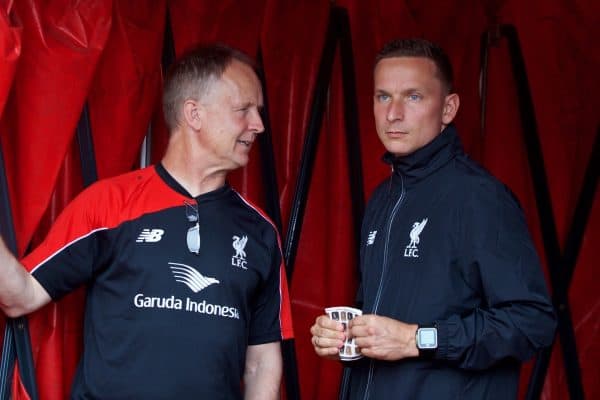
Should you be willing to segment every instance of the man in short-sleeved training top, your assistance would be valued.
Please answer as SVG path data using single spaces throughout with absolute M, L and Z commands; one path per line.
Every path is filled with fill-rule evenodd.
M 278 233 L 270 221 L 226 183 L 227 172 L 246 165 L 251 146 L 263 127 L 259 111 L 263 103 L 261 87 L 249 58 L 236 50 L 222 46 L 208 46 L 190 53 L 174 64 L 165 82 L 163 108 L 171 139 L 161 164 L 96 183 L 79 195 L 59 217 L 43 243 L 22 261 L 28 274 L 0 241 L 0 274 L 5 277 L 0 284 L 0 305 L 6 314 L 14 317 L 28 313 L 82 285 L 87 285 L 83 354 L 73 383 L 72 398 L 79 399 L 237 399 L 276 399 L 278 395 L 282 366 L 279 341 L 292 336 L 288 297 Z

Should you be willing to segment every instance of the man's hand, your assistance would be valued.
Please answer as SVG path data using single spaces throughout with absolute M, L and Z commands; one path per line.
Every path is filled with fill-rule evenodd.
M 313 336 L 311 340 L 316 354 L 322 357 L 333 360 L 339 360 L 339 349 L 343 347 L 346 336 L 343 325 L 341 323 L 330 318 L 326 315 L 322 315 L 316 318 L 315 323 L 311 328 L 310 331 Z
M 417 357 L 419 354 L 416 344 L 415 336 L 418 325 L 414 324 L 407 324 L 403 322 L 386 317 L 370 314 L 355 317 L 349 324 L 349 328 L 350 336 L 355 338 L 355 342 L 364 356 L 375 359 L 391 361 L 398 360 L 408 357 Z
M 6 246 L 0 236 L 0 309 L 8 316 L 14 318 L 36 310 L 50 301 L 50 297 L 43 287 L 26 271 Z

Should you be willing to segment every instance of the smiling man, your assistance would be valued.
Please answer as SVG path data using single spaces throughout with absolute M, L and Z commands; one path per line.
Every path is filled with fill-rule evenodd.
M 259 111 L 263 104 L 262 90 L 251 60 L 239 51 L 223 46 L 207 46 L 189 53 L 174 64 L 165 80 L 163 107 L 170 138 L 161 164 L 96 183 L 79 195 L 59 217 L 43 243 L 22 261 L 25 270 L 0 241 L 0 307 L 10 317 L 29 313 L 83 285 L 87 285 L 83 354 L 73 385 L 71 399 L 278 399 L 282 367 L 280 340 L 292 337 L 289 301 L 277 231 L 267 218 L 225 182 L 228 172 L 248 164 L 251 146 L 264 128 Z
M 423 39 L 407 39 L 389 42 L 377 56 L 375 64 L 373 108 L 377 133 L 386 150 L 384 161 L 392 166 L 392 175 L 376 188 L 367 206 L 361 232 L 360 284 L 356 303 L 363 313 L 352 320 L 345 332 L 343 325 L 325 315 L 319 316 L 311 328 L 313 347 L 319 356 L 337 360 L 346 337 L 353 337 L 364 358 L 349 363 L 341 387 L 341 399 L 446 399 L 516 399 L 520 365 L 543 347 L 552 343 L 555 326 L 555 317 L 538 259 L 529 235 L 521 209 L 508 189 L 464 154 L 457 131 L 452 122 L 459 108 L 459 97 L 452 89 L 452 69 L 448 58 L 439 47 Z

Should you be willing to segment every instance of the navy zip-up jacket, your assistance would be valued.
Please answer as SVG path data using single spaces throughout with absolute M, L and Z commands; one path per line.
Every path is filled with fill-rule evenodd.
M 539 260 L 528 232 L 523 213 L 510 190 L 465 155 L 454 127 L 450 125 L 433 141 L 407 157 L 395 158 L 388 154 L 383 158 L 394 167 L 392 176 L 377 187 L 368 204 L 361 232 L 361 285 L 356 299 L 363 312 L 390 317 L 403 322 L 437 326 L 439 347 L 433 355 L 391 362 L 365 359 L 352 363 L 348 381 L 344 380 L 342 391 L 351 399 L 508 399 L 516 397 L 521 362 L 530 358 L 540 349 L 552 343 L 556 323 Z

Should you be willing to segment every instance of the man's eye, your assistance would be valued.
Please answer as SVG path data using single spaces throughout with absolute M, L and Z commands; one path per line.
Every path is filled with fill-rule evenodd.
M 408 97 L 409 100 L 412 101 L 417 101 L 421 99 L 421 96 L 417 94 L 410 94 Z
M 388 101 L 390 98 L 390 96 L 386 94 L 380 94 L 376 96 L 378 101 L 383 102 Z

